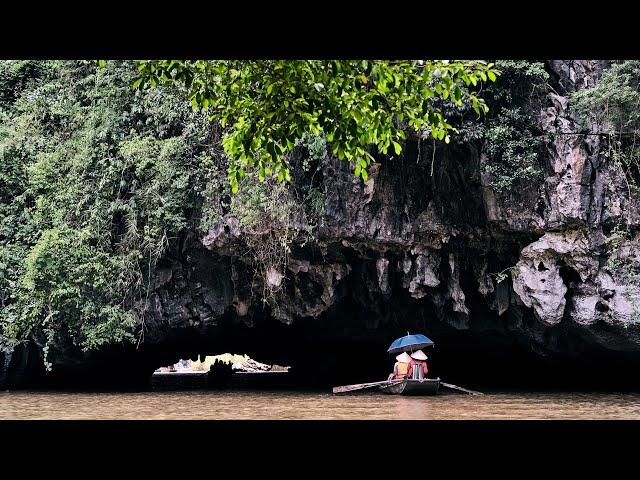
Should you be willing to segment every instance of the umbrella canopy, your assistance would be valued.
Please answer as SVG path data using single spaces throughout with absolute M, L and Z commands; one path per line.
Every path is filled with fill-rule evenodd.
M 391 354 L 409 351 L 414 351 L 426 347 L 434 345 L 434 342 L 424 335 L 420 334 L 415 334 L 411 335 L 407 334 L 408 335 L 396 339 L 390 346 L 387 353 Z

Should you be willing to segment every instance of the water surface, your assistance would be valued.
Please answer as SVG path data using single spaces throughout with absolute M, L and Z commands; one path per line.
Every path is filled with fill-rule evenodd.
M 109 392 L 58 392 L 24 391 L 0 392 L 0 419 L 365 419 L 382 420 L 405 419 L 443 419 L 447 420 L 482 419 L 640 419 L 640 393 L 490 393 L 479 397 L 454 393 L 440 394 L 429 397 L 409 397 L 372 394 L 337 396 L 324 392 L 276 391 L 215 391 L 197 390 L 193 391 Z

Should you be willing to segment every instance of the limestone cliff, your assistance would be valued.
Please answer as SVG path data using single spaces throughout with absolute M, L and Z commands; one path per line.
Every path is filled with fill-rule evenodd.
M 500 362 L 507 363 L 515 351 L 565 362 L 588 362 L 589 358 L 637 360 L 640 353 L 639 288 L 614 266 L 625 263 L 639 268 L 638 238 L 616 242 L 615 225 L 623 221 L 635 232 L 640 224 L 638 199 L 630 198 L 619 167 L 603 159 L 597 127 L 584 127 L 568 108 L 567 97 L 572 91 L 594 85 L 607 64 L 599 61 L 548 61 L 546 67 L 553 77 L 538 115 L 541 132 L 553 133 L 545 144 L 543 181 L 503 195 L 495 192 L 481 166 L 489 160 L 475 145 L 438 146 L 434 154 L 430 143 L 410 138 L 400 158 L 383 158 L 372 170 L 366 184 L 355 178 L 346 164 L 326 157 L 319 185 L 325 200 L 313 241 L 292 244 L 284 272 L 275 270 L 266 276 L 255 275 L 255 266 L 246 254 L 246 236 L 238 219 L 228 213 L 205 233 L 191 232 L 182 241 L 180 251 L 165 258 L 157 272 L 146 305 L 144 345 L 87 355 L 63 347 L 53 355 L 54 372 L 102 371 L 122 358 L 146 372 L 184 353 L 246 352 L 262 361 L 309 365 L 320 362 L 330 371 L 332 351 L 338 359 L 361 347 L 369 354 L 408 330 L 425 332 L 442 344 L 443 355 L 483 358 L 502 354 Z M 0 355 L 0 381 L 25 370 L 27 352 Z M 276 288 L 273 297 L 263 300 L 265 282 Z

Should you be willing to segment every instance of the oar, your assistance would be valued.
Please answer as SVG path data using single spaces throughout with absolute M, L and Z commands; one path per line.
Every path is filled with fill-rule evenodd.
M 334 387 L 333 392 L 334 394 L 350 392 L 354 391 L 361 390 L 387 384 L 389 385 L 402 382 L 403 380 L 388 381 L 384 381 L 372 382 L 368 383 L 358 384 Z
M 462 391 L 471 395 L 483 395 L 483 393 L 476 391 L 470 390 L 456 385 L 443 382 L 440 382 L 440 385 L 451 389 L 458 390 Z

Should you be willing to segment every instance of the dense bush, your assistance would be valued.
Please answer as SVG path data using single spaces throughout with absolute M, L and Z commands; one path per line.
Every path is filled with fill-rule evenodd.
M 545 140 L 540 129 L 538 117 L 547 89 L 545 88 L 548 76 L 542 63 L 525 61 L 497 61 L 496 65 L 503 72 L 494 85 L 490 85 L 485 95 L 490 109 L 490 116 L 479 131 L 483 141 L 483 151 L 489 159 L 483 166 L 483 170 L 488 174 L 492 186 L 496 191 L 504 194 L 524 186 L 535 185 L 541 181 L 543 171 L 541 157 Z
M 0 273 L 1 329 L 5 344 L 23 340 L 39 328 L 53 344 L 57 333 L 67 334 L 83 349 L 133 339 L 135 321 L 142 322 L 144 313 L 135 305 L 145 291 L 154 265 L 190 223 L 193 210 L 206 192 L 205 181 L 211 160 L 205 153 L 214 142 L 210 126 L 202 114 L 195 113 L 176 93 L 161 89 L 137 95 L 131 87 L 136 71 L 132 62 L 110 62 L 99 71 L 92 62 L 0 62 L 0 78 L 4 88 L 0 137 L 3 159 L 0 168 Z
M 288 255 L 288 242 L 299 233 L 311 235 L 323 202 L 321 192 L 311 186 L 292 190 L 276 182 L 259 183 L 253 176 L 242 179 L 243 192 L 232 196 L 227 178 L 228 163 L 221 150 L 219 130 L 203 113 L 195 112 L 180 90 L 161 88 L 140 92 L 131 88 L 137 74 L 135 62 L 109 62 L 99 70 L 93 62 L 0 61 L 0 244 L 0 344 L 13 345 L 35 334 L 46 340 L 45 353 L 58 339 L 69 338 L 80 348 L 89 349 L 108 343 L 133 341 L 144 332 L 144 300 L 156 262 L 175 248 L 178 238 L 188 230 L 207 230 L 227 212 L 239 218 L 248 236 L 246 240 L 261 275 Z M 308 151 L 303 167 L 327 154 L 324 138 L 308 137 L 303 145 Z

